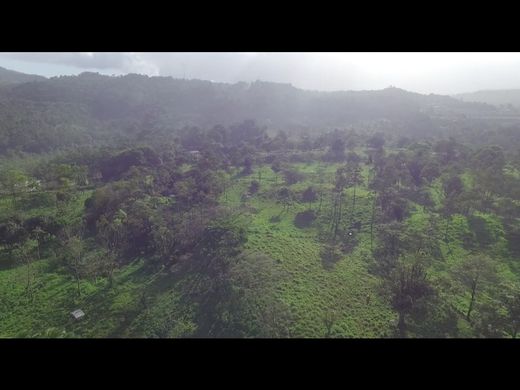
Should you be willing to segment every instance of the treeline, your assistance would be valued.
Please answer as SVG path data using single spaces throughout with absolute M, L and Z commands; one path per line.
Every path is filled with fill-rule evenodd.
M 0 90 L 0 153 L 19 151 L 38 153 L 80 145 L 125 145 L 150 136 L 172 137 L 184 128 L 210 128 L 218 123 L 226 127 L 251 119 L 275 132 L 279 130 L 315 133 L 315 129 L 343 128 L 353 124 L 359 127 L 415 137 L 433 137 L 442 134 L 447 123 L 449 132 L 458 125 L 454 120 L 475 114 L 497 115 L 496 107 L 474 103 L 464 103 L 446 96 L 422 95 L 393 88 L 377 91 L 343 92 L 317 92 L 300 90 L 289 85 L 263 82 L 230 84 L 222 84 L 205 81 L 131 75 L 117 77 L 88 73 L 77 76 L 65 76 L 17 84 Z

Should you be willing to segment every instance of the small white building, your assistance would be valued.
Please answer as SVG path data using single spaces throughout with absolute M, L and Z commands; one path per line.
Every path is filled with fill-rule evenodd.
M 76 320 L 77 320 L 85 316 L 85 313 L 80 309 L 78 309 L 71 312 L 71 316 Z

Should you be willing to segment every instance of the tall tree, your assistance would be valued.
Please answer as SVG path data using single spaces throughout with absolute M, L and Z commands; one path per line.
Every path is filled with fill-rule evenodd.
M 347 164 L 347 182 L 349 187 L 353 187 L 353 196 L 351 216 L 351 221 L 353 221 L 355 211 L 356 201 L 356 188 L 363 183 L 363 178 L 361 174 L 361 169 L 358 163 Z
M 9 170 L 2 170 L 0 173 L 0 187 L 4 188 L 6 192 L 10 195 L 13 207 L 16 207 L 17 196 L 26 189 L 29 182 L 29 178 L 23 171 L 15 169 L 11 169 Z
M 406 316 L 411 314 L 421 306 L 425 304 L 428 298 L 434 297 L 435 291 L 428 279 L 426 269 L 419 261 L 416 260 L 409 264 L 401 260 L 397 267 L 390 275 L 388 282 L 392 306 L 398 313 L 399 317 L 398 324 L 399 333 L 401 337 L 406 337 Z
M 84 270 L 85 266 L 85 246 L 81 236 L 77 235 L 70 235 L 67 239 L 65 243 L 66 253 L 67 256 L 66 263 L 69 268 L 72 272 L 76 280 L 77 288 L 77 292 L 78 296 L 81 296 L 81 288 L 80 284 L 81 280 L 81 276 Z
M 310 186 L 306 188 L 306 189 L 302 194 L 302 201 L 308 203 L 308 209 L 312 208 L 311 207 L 312 202 L 314 202 L 317 198 L 317 194 L 315 190 L 312 186 Z
M 465 258 L 454 270 L 454 276 L 463 286 L 469 289 L 470 295 L 470 299 L 467 312 L 466 313 L 466 318 L 469 322 L 471 319 L 471 314 L 473 310 L 476 299 L 477 293 L 486 283 L 495 281 L 497 277 L 495 263 L 488 257 L 481 254 L 477 254 Z
M 13 251 L 13 255 L 25 266 L 26 270 L 26 289 L 27 295 L 31 295 L 32 291 L 31 289 L 33 276 L 33 272 L 32 267 L 35 255 L 36 250 L 38 245 L 37 241 L 33 239 L 29 239 L 24 242 L 17 245 L 15 250 Z

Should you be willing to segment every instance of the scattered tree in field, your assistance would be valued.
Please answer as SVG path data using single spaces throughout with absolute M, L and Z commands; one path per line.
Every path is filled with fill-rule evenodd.
M 425 304 L 427 300 L 435 294 L 435 291 L 428 279 L 425 267 L 418 261 L 408 264 L 402 261 L 397 266 L 390 275 L 388 281 L 389 290 L 391 294 L 391 302 L 393 307 L 399 314 L 398 327 L 400 337 L 406 337 L 406 316 L 411 314 Z
M 304 176 L 302 174 L 295 170 L 291 169 L 284 169 L 283 172 L 283 177 L 284 175 L 286 185 L 291 185 L 303 180 Z
M 331 157 L 332 160 L 338 162 L 344 161 L 345 157 L 345 151 L 346 145 L 344 140 L 338 135 L 332 139 L 329 148 L 329 153 Z
M 8 251 L 11 251 L 26 240 L 28 235 L 23 223 L 21 219 L 17 217 L 12 217 L 0 223 L 0 245 L 4 246 Z
M 470 295 L 470 299 L 467 312 L 466 313 L 466 318 L 469 322 L 471 319 L 471 314 L 473 310 L 477 295 L 477 292 L 481 290 L 488 283 L 497 279 L 495 265 L 492 260 L 484 255 L 479 254 L 467 257 L 455 268 L 454 273 L 455 278 L 466 288 L 469 289 Z
M 382 224 L 377 227 L 377 244 L 374 250 L 373 255 L 375 261 L 374 268 L 375 273 L 384 276 L 389 274 L 396 266 L 400 257 L 407 249 L 409 238 L 404 231 L 403 223 L 393 222 L 388 224 Z
M 283 208 L 282 212 L 283 212 L 287 211 L 292 204 L 293 200 L 293 195 L 292 191 L 288 188 L 286 187 L 282 187 L 277 193 L 277 198 L 278 202 L 282 204 Z
M 271 170 L 275 173 L 275 183 L 277 183 L 278 177 L 278 175 L 282 168 L 281 169 L 281 165 L 279 161 L 274 161 L 271 166 Z
M 238 255 L 229 272 L 230 283 L 233 287 L 232 299 L 228 300 L 227 308 L 230 318 L 228 322 L 228 335 L 235 337 L 245 337 L 249 336 L 262 337 L 290 337 L 290 327 L 293 322 L 290 308 L 279 299 L 272 296 L 273 290 L 277 284 L 287 278 L 287 273 L 276 268 L 275 260 L 262 253 L 251 253 L 245 251 Z
M 0 174 L 0 187 L 11 196 L 11 199 L 13 207 L 16 207 L 16 202 L 18 195 L 26 190 L 29 182 L 29 178 L 23 171 L 19 170 L 12 169 L 10 170 L 3 170 Z
M 347 164 L 347 170 L 346 174 L 347 178 L 347 186 L 353 188 L 353 196 L 351 216 L 351 221 L 353 221 L 355 211 L 356 201 L 356 191 L 357 187 L 363 183 L 363 178 L 361 174 L 361 168 L 357 163 Z
M 26 291 L 29 296 L 31 293 L 31 289 L 33 277 L 33 271 L 32 266 L 34 261 L 35 255 L 38 245 L 37 241 L 33 239 L 29 239 L 22 243 L 17 245 L 15 250 L 11 253 L 26 267 Z
M 84 272 L 85 266 L 85 246 L 81 236 L 77 235 L 71 235 L 65 240 L 66 257 L 66 263 L 69 268 L 73 274 L 76 280 L 77 288 L 77 292 L 78 296 L 81 296 L 81 287 L 80 285 L 82 273 Z
M 320 253 L 321 258 L 323 267 L 327 269 L 331 269 L 334 265 L 336 263 L 341 259 L 343 255 L 340 249 L 338 243 L 337 245 L 334 241 L 330 241 L 323 244 Z
M 103 268 L 107 277 L 108 275 L 109 286 L 113 286 L 113 276 L 117 263 L 117 258 L 123 249 L 124 229 L 124 223 L 128 215 L 123 210 L 119 210 L 114 218 L 111 222 L 103 215 L 97 224 L 98 236 L 105 251 L 103 258 Z
M 464 186 L 462 181 L 458 175 L 448 177 L 443 181 L 444 201 L 442 209 L 442 213 L 446 220 L 444 239 L 448 244 L 448 231 L 451 220 L 452 215 L 458 211 L 459 202 L 458 204 L 458 197 L 464 191 Z
M 317 199 L 317 193 L 314 188 L 315 187 L 309 186 L 302 194 L 302 201 L 308 203 L 308 207 L 310 210 L 312 202 L 316 201 Z
M 241 253 L 242 247 L 246 240 L 245 228 L 237 224 L 229 217 L 215 221 L 209 226 L 205 227 L 195 245 L 191 258 L 182 264 L 183 273 L 187 272 L 195 277 L 190 284 L 188 294 L 194 297 L 198 303 L 199 308 L 197 315 L 199 326 L 198 332 L 206 336 L 225 336 L 228 328 L 227 312 L 226 307 L 233 294 L 231 271 L 238 255 Z
M 44 241 L 49 237 L 49 233 L 44 230 L 43 230 L 41 226 L 36 226 L 31 232 L 30 236 L 35 240 L 37 245 L 36 247 L 36 251 L 37 259 L 40 260 L 41 258 L 41 246 Z
M 244 158 L 242 174 L 245 175 L 250 175 L 252 172 L 252 168 L 253 162 L 251 158 L 249 157 Z
M 346 167 L 341 167 L 336 170 L 335 181 L 335 187 L 332 193 L 333 203 L 331 219 L 331 230 L 333 233 L 333 241 L 335 241 L 338 233 L 339 227 L 341 223 L 343 214 L 342 210 L 343 202 L 343 192 L 348 183 L 347 171 Z
M 250 194 L 254 194 L 258 192 L 260 185 L 258 181 L 254 180 L 253 180 L 250 185 L 248 190 Z

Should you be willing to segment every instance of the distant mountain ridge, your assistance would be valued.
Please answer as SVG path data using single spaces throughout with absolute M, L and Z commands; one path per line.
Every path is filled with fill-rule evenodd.
M 28 82 L 18 82 L 0 90 L 0 153 L 15 150 L 34 152 L 47 151 L 72 145 L 97 144 L 101 142 L 112 142 L 113 138 L 129 140 L 143 133 L 171 133 L 186 127 L 210 128 L 217 125 L 229 126 L 247 120 L 253 120 L 261 126 L 266 126 L 272 130 L 319 131 L 384 120 L 394 123 L 396 130 L 411 136 L 415 134 L 433 134 L 440 129 L 436 119 L 452 121 L 467 117 L 478 118 L 484 116 L 495 117 L 499 110 L 494 106 L 481 103 L 469 103 L 444 95 L 424 95 L 393 87 L 381 90 L 324 92 L 299 89 L 289 84 L 259 81 L 250 83 L 242 82 L 231 84 L 130 74 L 122 76 L 109 76 L 85 71 L 81 75 L 46 78 L 28 76 Z
M 299 89 L 289 84 L 258 81 L 250 83 L 240 82 L 235 84 L 217 83 L 201 80 L 189 80 L 131 74 L 123 76 L 107 76 L 89 72 L 75 76 L 54 77 L 40 82 L 17 85 L 10 93 L 11 97 L 35 101 L 76 103 L 87 106 L 95 117 L 101 119 L 116 119 L 140 116 L 146 111 L 160 111 L 169 116 L 171 124 L 176 127 L 187 125 L 200 126 L 226 125 L 247 119 L 253 119 L 260 123 L 280 127 L 327 127 L 341 126 L 361 120 L 410 118 L 419 114 L 460 113 L 493 112 L 495 107 L 473 103 L 464 103 L 448 96 L 436 95 L 424 95 L 392 87 L 381 90 L 324 92 Z
M 5 85 L 9 85 L 22 83 L 36 81 L 43 81 L 47 79 L 43 76 L 27 74 L 20 72 L 15 71 L 0 67 L 0 86 Z
M 470 93 L 465 93 L 453 95 L 453 97 L 466 102 L 480 102 L 490 104 L 497 106 L 506 105 L 511 105 L 520 108 L 520 89 L 511 89 L 507 90 L 482 90 Z

